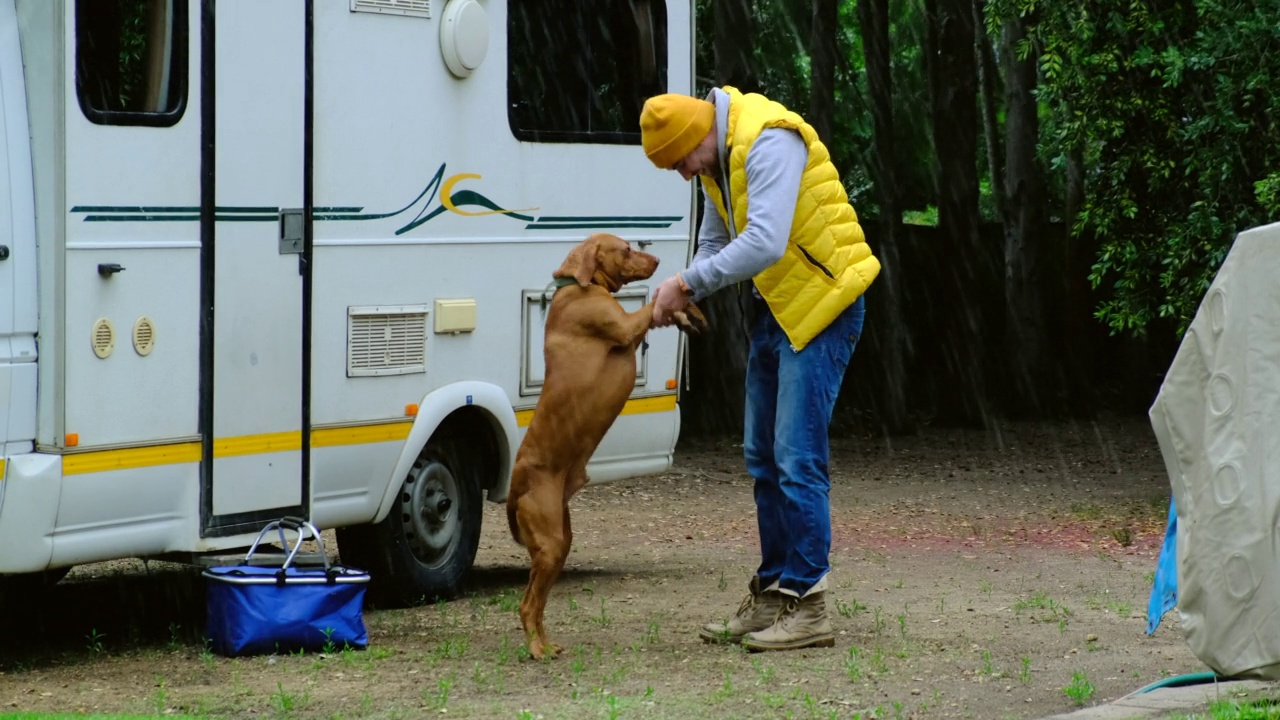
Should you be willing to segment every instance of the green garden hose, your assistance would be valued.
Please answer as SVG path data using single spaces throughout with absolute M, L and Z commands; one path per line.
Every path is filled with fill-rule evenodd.
M 1163 687 L 1177 687 L 1231 679 L 1217 675 L 1214 671 L 1185 674 L 1166 678 L 1139 689 L 1129 694 L 1129 696 L 1143 694 Z

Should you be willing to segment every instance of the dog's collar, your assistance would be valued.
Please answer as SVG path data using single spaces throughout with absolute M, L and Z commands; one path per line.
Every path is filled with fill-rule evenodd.
M 545 307 L 549 293 L 552 297 L 560 289 L 566 286 L 573 285 L 577 283 L 576 279 L 572 277 L 562 277 L 558 278 L 554 278 L 544 289 L 542 296 L 542 301 Z
M 555 292 L 566 286 L 576 284 L 576 279 L 572 277 L 563 277 L 559 278 L 555 278 L 545 287 L 540 299 L 540 309 L 545 316 L 549 295 L 554 296 Z

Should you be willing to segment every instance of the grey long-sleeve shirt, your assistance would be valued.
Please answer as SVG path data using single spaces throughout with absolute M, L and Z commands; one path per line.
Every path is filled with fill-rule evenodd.
M 753 277 L 779 260 L 785 253 L 799 193 L 801 177 L 807 160 L 807 147 L 798 132 L 782 128 L 771 128 L 763 131 L 752 145 L 746 160 L 747 194 L 750 201 L 747 214 L 747 225 L 733 238 L 704 189 L 705 207 L 698 237 L 699 247 L 691 264 L 681 275 L 693 293 L 696 301 L 724 287 Z M 727 128 L 728 96 L 717 88 L 710 97 L 717 105 L 717 128 Z M 720 165 L 725 166 L 725 139 L 722 133 L 719 140 Z M 724 191 L 727 178 L 721 179 L 721 186 Z M 712 178 L 700 177 L 701 182 L 710 182 Z

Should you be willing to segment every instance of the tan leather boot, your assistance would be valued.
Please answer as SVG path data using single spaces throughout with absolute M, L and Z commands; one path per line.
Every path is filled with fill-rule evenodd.
M 766 628 L 773 622 L 783 605 L 785 597 L 773 587 L 761 590 L 758 576 L 754 576 L 749 583 L 749 592 L 740 605 L 734 616 L 725 623 L 708 623 L 700 629 L 699 635 L 705 642 L 716 643 L 739 643 L 747 633 Z
M 785 602 L 773 623 L 765 629 L 748 633 L 741 641 L 743 646 L 750 651 L 789 650 L 810 647 L 834 647 L 834 636 L 825 605 L 825 591 L 811 592 L 802 598 L 784 596 Z

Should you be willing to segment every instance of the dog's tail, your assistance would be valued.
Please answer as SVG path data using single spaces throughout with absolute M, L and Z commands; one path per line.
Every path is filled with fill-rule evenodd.
M 514 495 L 509 495 L 507 505 L 507 514 L 510 532 L 515 543 L 524 547 L 525 544 L 520 531 L 517 518 L 517 497 Z

